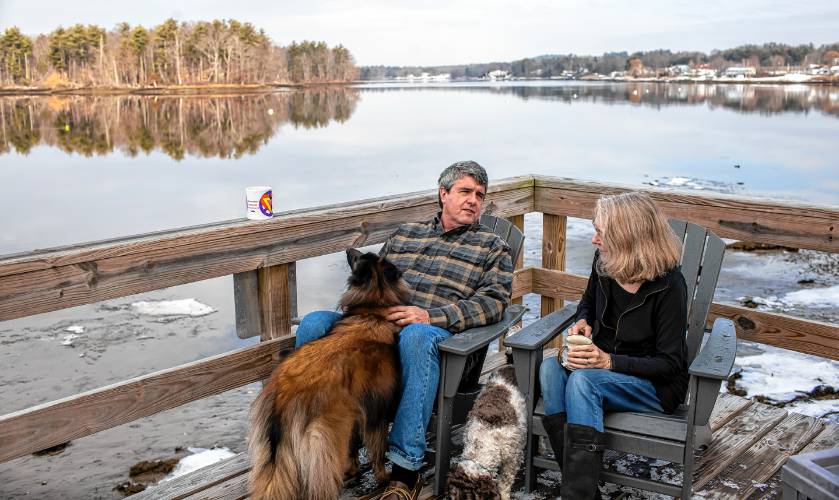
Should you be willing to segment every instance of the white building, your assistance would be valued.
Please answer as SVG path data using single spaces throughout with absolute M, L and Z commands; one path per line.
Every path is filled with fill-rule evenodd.
M 679 65 L 674 65 L 667 68 L 667 72 L 669 76 L 678 76 L 687 75 L 690 71 L 690 67 L 686 64 Z
M 494 70 L 487 73 L 487 77 L 491 80 L 497 80 L 508 79 L 512 76 L 508 71 L 499 69 L 498 70 Z
M 698 64 L 691 70 L 690 75 L 695 78 L 713 78 L 717 76 L 717 71 L 707 64 Z
M 752 77 L 756 75 L 756 68 L 752 67 L 742 67 L 734 66 L 726 69 L 724 73 L 725 77 L 739 78 Z
M 810 64 L 808 67 L 807 73 L 811 75 L 826 75 L 830 74 L 830 70 L 825 66 L 817 64 Z

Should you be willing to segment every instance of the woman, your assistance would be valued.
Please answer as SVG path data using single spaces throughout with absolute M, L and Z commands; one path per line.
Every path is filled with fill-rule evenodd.
M 591 338 L 593 344 L 576 347 L 567 354 L 569 370 L 560 365 L 556 358 L 547 359 L 541 366 L 540 378 L 545 408 L 544 424 L 563 474 L 561 498 L 599 498 L 597 483 L 603 452 L 603 411 L 644 411 L 672 413 L 684 399 L 688 385 L 686 333 L 687 319 L 687 294 L 685 281 L 679 269 L 681 245 L 662 214 L 649 196 L 636 191 L 601 198 L 597 203 L 594 216 L 595 234 L 591 241 L 597 249 L 587 287 L 578 305 L 575 324 L 569 328 L 568 335 L 584 335 Z

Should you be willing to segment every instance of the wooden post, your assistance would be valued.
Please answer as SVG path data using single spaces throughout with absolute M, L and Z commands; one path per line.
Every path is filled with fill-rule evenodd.
M 508 218 L 509 221 L 524 234 L 524 214 L 520 215 L 515 215 Z M 514 264 L 514 270 L 518 270 L 523 268 L 524 256 L 524 250 L 523 248 L 521 252 L 520 252 L 517 260 Z M 517 298 L 512 301 L 513 304 L 521 304 L 523 299 Z
M 253 270 L 233 274 L 234 286 L 234 297 L 236 329 L 238 338 L 245 339 L 261 335 L 262 329 L 262 317 L 259 305 L 259 279 L 257 270 Z
M 560 270 L 565 271 L 566 249 L 566 235 L 567 217 L 553 214 L 543 213 L 543 222 L 542 257 L 541 267 L 545 269 Z M 541 296 L 541 317 L 544 317 L 554 311 L 563 307 L 563 301 L 549 297 Z M 559 347 L 560 340 L 556 340 L 551 343 L 550 347 Z
M 524 214 L 507 217 L 509 221 L 524 234 Z M 514 264 L 514 270 L 518 270 L 523 268 L 524 256 L 524 248 L 522 248 L 517 260 Z M 498 340 L 498 347 L 499 351 L 503 351 L 505 347 L 503 343 L 506 336 L 505 332 Z M 522 304 L 522 297 L 512 299 L 512 304 Z M 518 322 L 516 327 L 520 327 L 522 322 Z
M 291 335 L 291 318 L 297 313 L 291 309 L 296 309 L 296 297 L 292 298 L 296 293 L 294 280 L 295 276 L 294 263 L 263 267 L 258 270 L 258 293 L 262 327 L 261 332 L 261 341 Z
M 297 316 L 296 269 L 296 262 L 234 274 L 234 294 L 237 337 L 244 339 L 257 336 L 264 340 L 290 334 L 290 320 Z M 285 326 L 287 316 L 289 325 Z

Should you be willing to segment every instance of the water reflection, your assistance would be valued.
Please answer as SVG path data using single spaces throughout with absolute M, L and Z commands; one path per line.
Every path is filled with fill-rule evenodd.
M 0 97 L 0 154 L 12 152 L 28 154 L 35 145 L 44 144 L 86 156 L 103 155 L 119 150 L 132 157 L 158 150 L 177 160 L 188 155 L 201 158 L 236 158 L 255 153 L 275 135 L 283 124 L 290 123 L 296 127 L 315 128 L 348 120 L 354 112 L 361 92 L 474 92 L 548 101 L 597 103 L 611 105 L 628 103 L 650 107 L 707 105 L 710 109 L 720 107 L 744 113 L 774 114 L 819 112 L 839 117 L 839 88 L 834 86 L 706 84 L 602 83 L 508 82 L 495 84 L 477 83 L 434 85 L 369 85 L 310 89 L 302 91 L 252 95 L 206 96 L 98 96 Z
M 487 93 L 516 96 L 524 100 L 533 99 L 571 103 L 577 101 L 606 104 L 622 104 L 629 103 L 658 108 L 669 106 L 687 105 L 692 106 L 705 104 L 711 108 L 720 107 L 740 112 L 770 115 L 781 113 L 804 113 L 815 111 L 839 117 L 839 86 L 789 85 L 703 84 L 612 83 L 532 84 L 534 82 L 505 82 L 500 84 L 487 83 L 454 85 L 387 85 L 362 87 L 369 92 L 418 91 L 458 91 Z
M 38 144 L 54 146 L 68 153 L 78 153 L 85 156 L 104 155 L 119 149 L 130 157 L 159 150 L 178 161 L 186 155 L 201 157 L 239 158 L 247 154 L 254 154 L 274 136 L 283 124 L 290 123 L 296 127 L 311 128 L 324 127 L 333 121 L 343 122 L 349 119 L 356 107 L 360 91 L 344 88 L 320 88 L 303 91 L 253 95 L 209 96 L 98 96 L 0 97 L 0 154 L 12 152 L 27 154 Z

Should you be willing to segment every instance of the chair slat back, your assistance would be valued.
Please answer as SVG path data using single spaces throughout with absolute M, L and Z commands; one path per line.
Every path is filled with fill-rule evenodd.
M 668 222 L 674 232 L 681 242 L 684 242 L 684 239 L 687 222 L 682 220 L 674 219 L 669 219 Z
M 698 225 L 684 221 L 672 219 L 668 222 L 678 237 L 683 241 L 683 250 L 681 259 L 682 273 L 687 284 L 688 328 L 686 341 L 688 349 L 688 363 L 691 363 L 697 354 L 703 338 L 707 316 L 714 294 L 725 249 L 724 242 L 713 233 Z
M 488 214 L 483 214 L 480 220 L 482 225 L 486 226 L 503 239 L 509 247 L 513 265 L 516 263 L 523 246 L 524 236 L 519 229 L 506 219 Z
M 704 251 L 706 238 L 706 229 L 692 223 L 688 223 L 686 229 L 681 260 L 681 270 L 687 284 L 688 308 L 689 315 L 692 306 L 695 289 L 698 279 Z
M 705 250 L 703 256 L 699 279 L 694 298 L 693 305 L 690 309 L 688 321 L 688 333 L 687 342 L 689 361 L 693 360 L 699 351 L 704 333 L 707 317 L 717 284 L 725 250 L 725 243 L 716 235 L 708 230 Z

